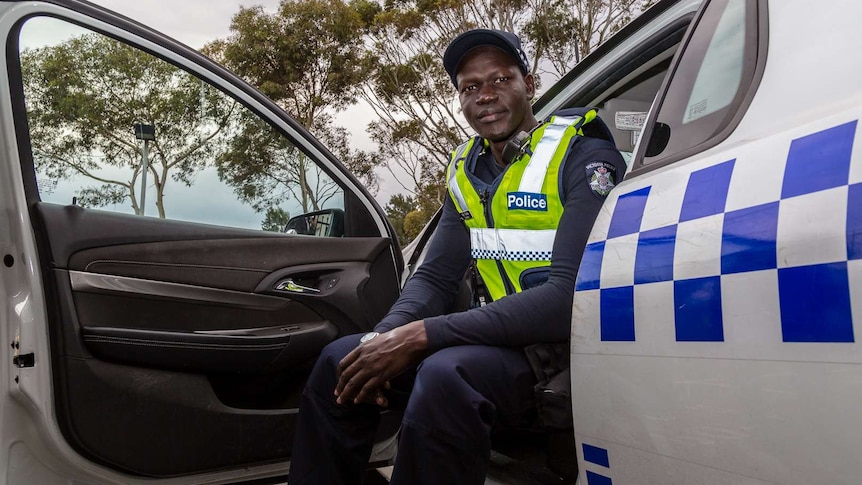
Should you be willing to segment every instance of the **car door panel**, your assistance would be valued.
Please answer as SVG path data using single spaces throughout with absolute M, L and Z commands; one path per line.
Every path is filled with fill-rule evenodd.
M 283 235 L 120 214 L 38 202 L 32 209 L 57 304 L 51 340 L 58 346 L 58 412 L 61 426 L 73 446 L 88 457 L 126 472 L 147 476 L 172 476 L 289 458 L 295 416 L 304 379 L 320 350 L 337 336 L 371 329 L 398 295 L 398 283 L 388 237 L 325 238 Z M 289 279 L 299 288 L 277 288 Z
M 400 254 L 382 210 L 363 186 L 311 135 L 270 100 L 210 60 L 145 27 L 75 1 L 33 2 L 0 8 L 7 38 L 4 113 L 0 135 L 8 148 L 9 164 L 21 164 L 3 183 L 5 193 L 13 195 L 23 228 L 14 235 L 28 251 L 16 251 L 15 269 L 28 269 L 26 305 L 44 305 L 11 321 L 18 404 L 35 419 L 25 440 L 56 472 L 83 483 L 138 483 L 149 477 L 186 477 L 179 481 L 220 482 L 241 476 L 263 477 L 287 471 L 300 398 L 307 377 L 323 346 L 340 336 L 369 330 L 380 320 L 399 293 Z M 119 127 L 115 137 L 99 133 L 97 143 L 83 135 L 73 116 L 54 135 L 40 138 L 39 113 L 52 113 L 56 104 L 42 104 L 29 88 L 37 77 L 21 60 L 55 44 L 42 42 L 44 32 L 69 30 L 101 45 L 155 67 L 152 72 L 173 72 L 169 86 L 187 86 L 190 125 L 183 127 L 151 106 L 127 103 L 99 115 Z M 232 185 L 216 170 L 219 163 L 259 160 L 266 154 L 282 175 L 292 168 L 302 169 L 304 188 L 283 183 L 266 187 L 267 204 L 243 200 L 239 178 Z M 81 173 L 46 169 L 44 164 L 61 159 L 52 140 L 70 136 L 68 147 L 83 149 L 74 156 L 100 177 L 142 188 L 104 205 L 82 196 L 93 181 L 73 181 Z M 317 210 L 332 210 L 344 215 L 343 237 L 296 236 L 280 233 L 286 221 L 268 219 L 270 208 L 282 209 L 281 217 Z M 204 165 L 198 172 L 158 179 L 154 163 Z M 390 413 L 382 418 L 380 440 L 392 440 L 400 420 Z M 143 122 L 157 127 L 149 146 L 134 136 L 133 124 Z M 108 77 L 103 90 L 125 96 L 131 93 L 119 78 Z M 122 170 L 145 165 L 149 152 L 150 183 Z M 144 195 L 158 186 L 170 187 L 144 205 Z M 210 113 L 231 114 L 230 123 L 215 131 L 220 118 Z M 261 142 L 248 146 L 236 141 L 258 135 Z M 118 152 L 105 139 L 120 139 Z M 82 92 L 99 83 L 81 83 Z M 181 158 L 200 149 L 196 159 Z
M 140 476 L 167 477 L 273 461 L 283 461 L 290 453 L 296 409 L 255 410 L 238 408 L 225 404 L 214 388 L 207 375 L 117 364 L 95 359 L 66 358 L 64 364 L 67 385 L 57 390 L 63 406 L 58 412 L 66 437 L 78 452 L 98 462 L 118 470 Z
M 270 271 L 278 265 L 282 266 L 327 261 L 327 251 L 337 252 L 344 246 L 349 246 L 357 253 L 379 253 L 388 243 L 380 238 L 334 238 L 290 237 L 283 234 L 155 218 L 145 218 L 103 211 L 86 210 L 79 206 L 35 203 L 35 215 L 43 227 L 51 227 L 50 256 L 55 263 L 66 265 L 71 269 L 83 269 L 94 260 L 116 258 L 118 251 L 130 252 L 139 259 L 160 258 L 153 262 L 172 263 L 164 252 L 164 242 L 172 240 L 170 252 L 178 257 L 208 259 L 215 256 L 225 267 L 233 265 L 234 270 Z M 236 252 L 240 243 L 246 248 L 250 244 L 258 244 L 257 253 L 247 254 Z M 290 238 L 297 249 L 287 252 L 278 240 Z M 154 246 L 116 249 L 121 246 L 154 242 Z M 276 261 L 267 261 L 271 257 L 278 257 Z M 248 239 L 256 239 L 256 243 L 249 243 Z M 310 255 L 308 248 L 316 248 Z M 177 245 L 174 241 L 186 241 Z M 264 265 L 260 269 L 254 265 Z M 210 242 L 194 242 L 203 240 Z
M 82 334 L 84 342 L 89 350 L 100 359 L 145 366 L 171 368 L 185 371 L 206 372 L 260 373 L 282 371 L 317 356 L 322 348 L 337 335 L 337 329 L 329 322 L 319 321 L 287 326 L 282 325 L 220 334 L 147 330 L 110 327 L 82 327 Z

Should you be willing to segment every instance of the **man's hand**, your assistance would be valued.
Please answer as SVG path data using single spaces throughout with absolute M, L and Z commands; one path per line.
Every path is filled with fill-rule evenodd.
M 366 343 L 362 343 L 341 360 L 338 369 L 338 381 L 335 391 L 338 404 L 368 402 L 383 406 L 387 404 L 382 392 L 390 380 L 400 374 L 423 358 L 427 349 L 427 337 L 425 331 L 424 321 L 418 320 L 381 334 Z

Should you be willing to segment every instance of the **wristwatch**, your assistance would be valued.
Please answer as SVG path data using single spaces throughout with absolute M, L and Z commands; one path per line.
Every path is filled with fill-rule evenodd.
M 377 332 L 369 332 L 362 336 L 359 342 L 362 344 L 368 342 L 378 336 L 380 334 Z

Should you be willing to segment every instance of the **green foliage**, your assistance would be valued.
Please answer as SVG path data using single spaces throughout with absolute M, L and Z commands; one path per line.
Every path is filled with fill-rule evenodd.
M 421 231 L 427 222 L 433 216 L 433 212 L 430 214 L 420 210 L 416 210 L 406 214 L 404 221 L 404 231 L 406 242 L 412 241 Z
M 275 14 L 258 7 L 241 8 L 232 20 L 230 37 L 207 44 L 203 51 L 258 86 L 324 142 L 374 194 L 378 187 L 377 171 L 382 167 L 407 177 L 399 180 L 407 193 L 391 200 L 386 209 L 406 243 L 447 197 L 442 174 L 450 150 L 473 133 L 461 116 L 455 92 L 440 62 L 448 41 L 462 31 L 479 26 L 520 32 L 537 77 L 559 77 L 653 0 L 283 0 Z M 142 144 L 131 132 L 135 122 L 156 125 L 156 140 L 149 145 L 148 181 L 155 186 L 159 216 L 165 217 L 164 196 L 170 181 L 190 185 L 201 169 L 216 164 L 220 177 L 232 185 L 238 197 L 277 222 L 275 209 L 288 199 L 296 199 L 304 212 L 318 209 L 341 193 L 335 181 L 274 129 L 218 91 L 160 59 L 99 34 L 89 34 L 49 47 L 22 52 L 22 68 L 34 157 L 39 172 L 54 180 L 82 174 L 97 183 L 76 193 L 80 204 L 92 207 L 128 203 L 138 213 Z M 333 116 L 359 100 L 367 102 L 377 117 L 366 129 L 379 148 L 376 154 L 353 149 L 346 129 L 334 125 Z
M 261 229 L 265 231 L 276 232 L 282 232 L 290 218 L 289 212 L 279 207 L 271 207 L 266 210 L 265 218 L 261 224 Z
M 269 14 L 261 7 L 241 8 L 232 20 L 230 37 L 206 45 L 203 50 L 257 87 L 281 106 L 327 145 L 366 186 L 373 193 L 379 184 L 374 168 L 375 159 L 371 154 L 353 149 L 347 144 L 349 136 L 346 130 L 333 124 L 332 115 L 355 102 L 367 76 L 369 62 L 363 45 L 363 33 L 380 9 L 376 3 L 365 0 L 355 0 L 349 4 L 339 0 L 284 0 L 276 13 Z M 298 200 L 304 212 L 315 210 L 338 193 L 338 185 L 296 149 L 286 146 L 273 129 L 245 119 L 239 137 L 232 142 L 230 150 L 218 159 L 219 176 L 234 187 L 238 196 L 260 210 L 288 197 Z
M 363 26 L 370 26 L 373 22 L 375 17 L 381 12 L 382 8 L 380 4 L 371 0 L 353 0 L 349 3 L 349 7 L 355 11 L 359 16 Z
M 115 184 L 104 184 L 98 187 L 88 187 L 81 190 L 77 196 L 77 205 L 84 207 L 102 207 L 113 204 L 122 204 L 129 196 L 128 190 L 124 187 L 119 186 Z
M 536 55 L 547 59 L 558 76 L 562 75 L 631 20 L 636 15 L 653 4 L 655 0 L 539 0 L 542 16 L 533 16 L 522 26 L 521 33 L 533 44 Z
M 415 210 L 416 205 L 414 198 L 400 194 L 396 194 L 390 198 L 384 209 L 388 219 L 392 225 L 396 233 L 399 242 L 402 246 L 407 244 L 411 238 L 407 237 L 404 226 L 407 215 Z
M 340 188 L 322 169 L 272 127 L 266 124 L 250 112 L 245 112 L 238 120 L 236 134 L 230 141 L 225 151 L 218 155 L 216 161 L 219 177 L 235 188 L 235 192 L 239 198 L 259 211 L 291 199 L 298 201 L 303 212 L 319 210 L 326 202 L 340 193 Z
M 440 201 L 445 194 L 441 194 L 436 191 L 444 189 L 442 184 L 426 182 L 422 184 L 413 196 L 401 194 L 397 194 L 391 197 L 385 208 L 387 217 L 392 224 L 402 246 L 407 244 L 419 234 L 427 223 L 440 207 Z M 433 175 L 428 175 L 426 181 L 436 181 L 438 177 L 443 177 L 442 169 Z
M 358 92 L 367 76 L 364 67 L 363 33 L 366 29 L 365 18 L 372 18 L 377 9 L 370 2 L 355 2 L 353 7 L 340 0 L 300 0 L 282 1 L 277 13 L 269 14 L 261 7 L 241 8 L 232 20 L 230 38 L 207 45 L 203 51 L 215 57 L 278 102 L 299 121 L 307 127 L 313 127 L 317 113 L 330 110 L 339 111 L 355 101 Z
M 370 152 L 353 149 L 350 143 L 350 134 L 346 128 L 330 125 L 329 129 L 321 131 L 317 136 L 321 141 L 359 180 L 371 194 L 375 194 L 379 188 L 379 179 L 375 170 L 380 166 L 378 154 Z
M 157 139 L 149 144 L 149 179 L 156 187 L 156 204 L 160 217 L 165 217 L 164 194 L 170 180 L 190 185 L 196 172 L 212 163 L 236 104 L 207 87 L 196 78 L 149 54 L 99 34 L 89 34 L 73 38 L 55 46 L 25 51 L 21 54 L 23 78 L 33 152 L 37 169 L 51 178 L 60 179 L 76 174 L 101 182 L 101 186 L 84 189 L 78 196 L 81 203 L 94 207 L 129 202 L 136 213 L 140 212 L 136 191 L 142 167 L 142 143 L 134 137 L 133 125 L 137 123 L 155 124 Z

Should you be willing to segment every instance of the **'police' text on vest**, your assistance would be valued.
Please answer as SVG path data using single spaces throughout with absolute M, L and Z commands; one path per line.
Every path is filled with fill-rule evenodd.
M 520 210 L 547 211 L 548 207 L 546 195 L 541 193 L 517 192 L 509 192 L 507 195 L 507 208 L 510 210 L 516 209 Z

